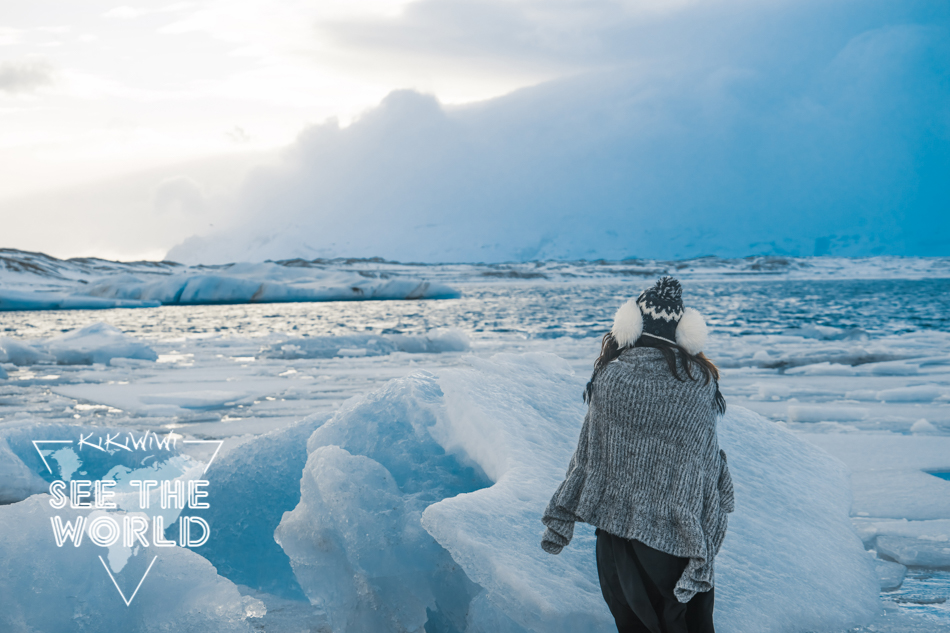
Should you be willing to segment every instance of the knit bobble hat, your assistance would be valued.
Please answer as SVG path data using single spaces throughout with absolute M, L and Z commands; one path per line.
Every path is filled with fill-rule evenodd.
M 680 284 L 675 278 L 667 276 L 659 279 L 653 287 L 643 291 L 637 299 L 637 304 L 641 312 L 643 320 L 643 332 L 672 341 L 675 340 L 676 328 L 685 311 L 682 299 L 682 288 Z
M 707 329 L 703 317 L 694 309 L 684 307 L 682 299 L 682 287 L 675 278 L 667 276 L 658 280 L 654 286 L 643 291 L 637 299 L 626 302 L 617 312 L 611 332 L 620 348 L 631 345 L 644 335 L 663 340 L 678 345 L 690 354 L 694 355 L 702 351 L 707 339 Z

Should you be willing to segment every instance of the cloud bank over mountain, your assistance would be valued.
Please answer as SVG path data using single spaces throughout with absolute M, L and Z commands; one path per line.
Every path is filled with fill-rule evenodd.
M 240 260 L 376 256 L 405 261 L 487 261 L 645 257 L 741 256 L 766 253 L 804 255 L 948 255 L 950 245 L 950 10 L 945 3 L 836 0 L 832 2 L 708 3 L 640 13 L 590 37 L 584 51 L 604 66 L 477 104 L 445 108 L 433 97 L 406 90 L 395 92 L 346 129 L 331 121 L 306 129 L 277 165 L 260 168 L 245 181 L 227 226 L 186 240 L 168 253 L 169 259 L 208 263 Z M 401 41 L 395 35 L 378 41 L 398 49 Z M 484 40 L 502 37 L 489 29 Z M 418 11 L 408 17 L 423 24 Z

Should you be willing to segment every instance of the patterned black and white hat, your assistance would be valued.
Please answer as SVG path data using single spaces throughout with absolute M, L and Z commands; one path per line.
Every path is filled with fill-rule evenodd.
M 636 300 L 631 299 L 618 309 L 611 332 L 619 347 L 623 347 L 634 344 L 642 335 L 666 341 L 680 347 L 688 353 L 694 355 L 702 351 L 708 336 L 707 327 L 703 318 L 696 309 L 683 307 L 681 284 L 672 277 L 667 276 L 658 280 L 654 286 L 643 291 Z

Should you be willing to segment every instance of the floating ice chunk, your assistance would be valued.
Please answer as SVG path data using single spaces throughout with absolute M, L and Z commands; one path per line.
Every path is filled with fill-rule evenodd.
M 341 336 L 312 337 L 290 340 L 275 344 L 263 352 L 262 356 L 272 358 L 296 359 L 307 358 L 321 358 L 387 355 L 398 351 L 412 353 L 438 353 L 467 351 L 471 345 L 466 334 L 456 329 L 436 329 L 424 335 L 379 335 L 365 334 Z
M 941 542 L 950 541 L 950 520 L 946 519 L 909 521 L 905 519 L 893 520 L 874 518 L 852 518 L 856 528 L 866 547 L 873 549 L 875 545 L 875 539 L 879 536 L 918 538 L 928 541 Z
M 470 578 L 486 589 L 487 599 L 516 624 L 529 630 L 555 633 L 573 631 L 609 631 L 615 627 L 600 592 L 593 552 L 593 530 L 588 526 L 578 526 L 572 546 L 554 558 L 540 549 L 541 516 L 570 459 L 585 411 L 578 395 L 583 386 L 566 361 L 549 354 L 499 355 L 489 361 L 473 358 L 469 369 L 443 370 L 439 383 L 445 395 L 446 414 L 431 431 L 446 450 L 478 465 L 495 484 L 488 488 L 446 499 L 427 508 L 423 516 L 423 525 L 452 555 Z
M 790 368 L 784 373 L 787 375 L 806 375 L 811 376 L 815 375 L 832 376 L 851 376 L 857 373 L 854 367 L 848 365 L 826 362 L 819 363 Z
M 309 455 L 300 488 L 300 502 L 294 510 L 285 514 L 274 536 L 289 557 L 298 581 L 312 604 L 324 606 L 336 630 L 395 631 L 420 631 L 430 617 L 451 623 L 451 629 L 464 629 L 467 605 L 478 589 L 418 522 L 424 507 L 447 496 L 469 492 L 489 484 L 482 474 L 448 455 L 428 433 L 441 407 L 441 392 L 433 375 L 421 373 L 391 382 L 380 391 L 346 402 L 332 419 L 315 430 L 306 444 Z
M 866 401 L 873 401 L 877 399 L 877 391 L 866 389 L 858 389 L 860 390 L 847 391 L 845 394 L 845 398 L 849 400 Z
M 109 550 L 89 542 L 88 533 L 79 548 L 69 543 L 56 548 L 51 526 L 51 516 L 58 515 L 65 521 L 75 521 L 81 512 L 66 508 L 56 511 L 49 506 L 49 495 L 36 495 L 27 500 L 0 508 L 0 630 L 56 633 L 76 630 L 107 633 L 117 631 L 194 633 L 252 631 L 247 613 L 260 614 L 260 602 L 245 600 L 232 583 L 216 574 L 213 566 L 199 555 L 179 547 L 141 549 L 121 566 L 122 572 L 112 572 L 127 600 L 143 577 L 138 593 L 127 607 L 99 557 L 107 558 Z M 146 571 L 156 555 L 154 562 L 146 577 Z
M 307 459 L 306 442 L 313 431 L 326 420 L 328 414 L 317 414 L 289 427 L 259 436 L 246 442 L 215 459 L 205 476 L 209 483 L 207 500 L 209 509 L 189 511 L 189 515 L 204 517 L 210 525 L 211 535 L 207 543 L 196 550 L 214 565 L 219 574 L 238 584 L 287 598 L 302 600 L 304 595 L 292 571 L 288 557 L 274 539 L 274 532 L 284 513 L 292 510 L 300 500 L 300 478 Z
M 388 470 L 371 458 L 352 454 L 337 446 L 321 446 L 310 454 L 301 484 L 301 503 L 282 520 L 275 537 L 291 558 L 296 576 L 313 604 L 325 604 L 337 631 L 422 631 L 428 618 L 427 610 L 435 606 L 430 579 L 426 579 L 438 566 L 450 566 L 450 559 L 419 525 L 419 509 L 409 506 Z
M 27 343 L 6 337 L 0 337 L 0 362 L 4 362 L 11 363 L 18 366 L 27 366 L 37 364 L 43 362 L 54 362 L 53 356 L 42 351 Z
M 860 328 L 838 328 L 829 326 L 815 325 L 800 328 L 790 329 L 786 333 L 793 336 L 797 335 L 805 338 L 825 340 L 863 340 L 868 338 L 867 332 Z
M 0 437 L 0 504 L 7 504 L 22 500 L 32 495 L 46 491 L 48 487 L 48 482 L 42 478 L 22 461 L 9 447 L 6 438 Z
M 922 536 L 916 537 L 881 535 L 876 538 L 876 546 L 879 554 L 889 557 L 907 566 L 950 567 L 950 539 L 945 535 L 926 538 Z
M 215 390 L 197 390 L 195 391 L 147 394 L 140 397 L 140 401 L 148 405 L 173 405 L 177 408 L 194 409 L 200 409 L 219 408 L 226 403 L 242 399 L 247 395 L 243 392 Z
M 906 575 L 907 567 L 899 563 L 875 558 L 874 563 L 882 591 L 893 591 L 900 588 Z
M 865 513 L 871 517 L 918 520 L 937 519 L 950 519 L 950 482 L 923 471 L 950 472 L 950 437 L 887 433 L 883 434 L 799 434 L 802 438 L 819 446 L 847 464 L 851 471 L 851 485 L 854 497 L 852 507 L 853 514 Z
M 388 339 L 392 341 L 397 350 L 412 353 L 438 353 L 467 351 L 470 347 L 469 337 L 463 331 L 453 328 L 437 328 L 423 336 L 409 335 L 386 335 Z
M 751 385 L 754 387 L 758 387 L 758 398 L 765 400 L 786 398 L 791 395 L 791 388 L 785 385 L 774 383 L 757 384 Z
M 876 399 L 887 402 L 930 402 L 939 397 L 948 390 L 935 385 L 919 385 L 917 386 L 905 387 L 882 390 L 877 392 Z
M 834 421 L 842 422 L 851 421 L 859 421 L 867 419 L 869 411 L 863 408 L 840 406 L 802 405 L 788 405 L 788 422 L 811 422 Z
M 4 368 L 0 365 L 0 379 L 7 379 L 8 375 Z
M 880 376 L 893 376 L 916 375 L 919 373 L 919 366 L 915 363 L 911 361 L 889 361 L 887 362 L 872 363 L 861 367 L 859 373 Z
M 911 433 L 916 434 L 938 434 L 939 430 L 934 425 L 924 418 L 921 418 L 913 423 L 910 428 Z
M 114 358 L 124 358 L 154 361 L 158 356 L 151 348 L 133 337 L 124 334 L 115 328 L 105 323 L 97 323 L 60 337 L 44 340 L 25 342 L 4 337 L 0 339 L 0 362 L 7 362 L 22 366 L 54 361 L 59 364 L 80 364 L 107 363 Z
M 129 358 L 153 361 L 159 357 L 151 348 L 133 337 L 124 334 L 113 326 L 99 322 L 63 336 L 51 339 L 43 344 L 44 350 L 54 357 L 59 364 L 80 364 L 107 363 L 114 358 Z
M 770 360 L 770 356 L 768 350 L 758 350 L 753 354 L 752 360 L 757 361 L 765 361 Z

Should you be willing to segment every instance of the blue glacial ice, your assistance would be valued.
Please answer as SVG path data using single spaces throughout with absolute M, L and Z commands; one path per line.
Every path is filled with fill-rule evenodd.
M 307 443 L 308 457 L 300 485 L 301 499 L 296 508 L 284 516 L 274 536 L 290 559 L 297 578 L 311 603 L 325 607 L 333 630 L 421 631 L 430 616 L 463 631 L 469 601 L 478 590 L 447 553 L 423 528 L 419 519 L 425 507 L 447 496 L 467 493 L 491 484 L 479 470 L 448 455 L 427 430 L 437 421 L 442 395 L 433 375 L 417 374 L 391 382 L 380 391 L 347 402 L 332 419 L 315 431 Z
M 50 508 L 48 495 L 35 495 L 24 501 L 0 507 L 0 631 L 41 631 L 48 633 L 78 631 L 109 633 L 117 631 L 197 633 L 253 631 L 249 618 L 263 616 L 263 604 L 251 597 L 242 597 L 235 585 L 216 574 L 214 567 L 206 559 L 184 548 L 141 548 L 116 564 L 111 550 L 90 543 L 87 532 L 79 548 L 67 542 L 63 547 L 55 547 L 49 517 L 58 515 L 65 521 L 75 521 L 77 516 L 88 511 Z M 116 583 L 131 602 L 127 607 L 100 558 L 109 562 Z
M 149 478 L 175 478 L 195 467 L 198 463 L 181 452 L 183 444 L 170 442 L 160 445 L 155 442 L 156 437 L 164 441 L 168 435 L 155 436 L 148 433 L 107 427 L 54 424 L 37 424 L 32 420 L 7 423 L 0 428 L 0 503 L 11 503 L 25 499 L 31 495 L 49 491 L 49 482 L 56 480 L 84 479 L 88 480 L 109 479 L 117 481 L 119 492 L 128 487 L 127 482 L 135 477 L 131 473 L 148 473 Z M 148 464 L 142 464 L 142 454 L 108 446 L 110 437 L 113 442 L 133 446 L 144 439 L 150 448 Z M 107 446 L 110 450 L 102 450 L 80 443 L 81 438 L 88 444 Z
M 287 556 L 274 540 L 274 532 L 284 512 L 292 510 L 300 500 L 299 482 L 307 458 L 306 443 L 313 430 L 327 419 L 328 414 L 315 414 L 294 425 L 253 438 L 215 459 L 204 475 L 209 482 L 207 502 L 210 508 L 189 511 L 190 515 L 205 518 L 210 525 L 211 533 L 207 543 L 195 550 L 209 560 L 221 575 L 238 584 L 286 598 L 302 600 L 304 596 L 294 575 Z M 167 528 L 169 538 L 179 530 L 176 522 Z
M 466 367 L 441 369 L 437 375 L 421 372 L 393 381 L 377 392 L 350 400 L 309 438 L 298 506 L 283 516 L 274 536 L 289 558 L 298 583 L 312 604 L 325 608 L 331 630 L 509 632 L 612 631 L 614 626 L 600 593 L 593 554 L 593 529 L 580 525 L 572 544 L 556 557 L 540 550 L 541 511 L 564 473 L 578 436 L 584 410 L 579 397 L 583 382 L 561 358 L 547 354 L 501 355 L 488 360 L 472 358 Z M 835 631 L 870 622 L 878 610 L 879 576 L 848 517 L 851 502 L 845 465 L 749 410 L 734 406 L 719 424 L 720 443 L 729 455 L 738 504 L 717 563 L 717 627 L 726 633 L 759 633 L 763 631 Z

